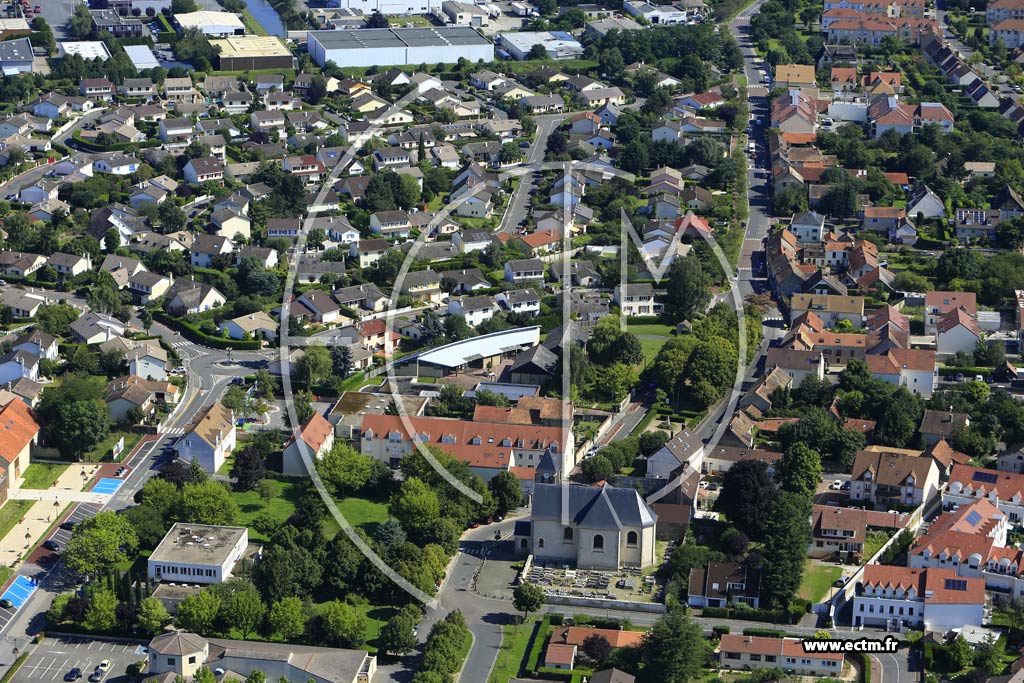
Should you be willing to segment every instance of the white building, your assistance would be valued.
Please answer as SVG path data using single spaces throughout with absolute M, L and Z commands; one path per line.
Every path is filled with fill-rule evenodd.
M 522 32 L 509 32 L 498 34 L 501 48 L 513 58 L 519 60 L 523 60 L 527 58 L 532 47 L 539 44 L 543 46 L 549 58 L 557 60 L 572 59 L 581 57 L 583 53 L 583 46 L 569 35 L 564 33 L 555 34 L 546 31 L 534 32 Z
M 881 452 L 870 450 L 862 450 L 857 453 L 851 473 L 850 501 L 871 503 L 878 509 L 891 509 L 893 505 L 916 506 L 933 498 L 939 490 L 939 472 L 934 460 L 901 452 Z
M 196 12 L 178 14 L 174 16 L 175 20 L 182 29 L 195 29 L 207 36 L 245 35 L 245 26 L 236 14 L 228 12 L 208 11 L 198 11 Z
M 943 508 L 949 509 L 984 498 L 995 505 L 1000 511 L 1007 515 L 1012 524 L 1021 524 L 1024 519 L 1024 474 L 984 469 L 961 464 L 955 464 L 950 475 L 947 487 L 942 496 Z
M 235 447 L 236 439 L 236 431 L 233 412 L 217 401 L 200 412 L 194 422 L 178 440 L 174 446 L 179 459 L 188 464 L 195 458 L 205 472 L 217 472 L 227 456 Z
M 873 626 L 895 628 L 908 627 L 943 632 L 968 625 L 981 626 L 985 601 L 985 581 L 978 578 L 960 578 L 953 569 L 926 569 L 906 568 L 882 565 L 866 565 L 853 599 L 853 614 L 854 626 Z
M 463 57 L 471 62 L 483 61 L 491 63 L 494 59 L 494 45 L 468 25 L 431 28 L 371 29 L 329 31 L 310 31 L 307 35 L 308 50 L 315 63 L 321 66 L 330 61 L 341 67 L 420 64 L 453 63 Z
M 228 527 L 176 522 L 170 529 L 148 559 L 148 575 L 150 579 L 159 582 L 169 582 L 191 584 L 220 584 L 231 578 L 235 565 L 243 556 L 248 546 L 248 529 L 244 527 Z
M 844 657 L 844 653 L 820 653 L 810 654 L 804 651 L 802 641 L 796 638 L 777 638 L 736 634 L 726 634 L 721 637 L 717 651 L 718 664 L 723 668 L 742 670 L 765 668 L 773 669 L 779 668 L 798 676 L 822 676 L 835 677 L 842 671 Z

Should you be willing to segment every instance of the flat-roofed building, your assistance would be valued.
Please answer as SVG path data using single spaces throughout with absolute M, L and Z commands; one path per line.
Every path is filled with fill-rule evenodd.
M 223 71 L 237 71 L 271 69 L 294 69 L 294 57 L 279 37 L 270 36 L 232 35 L 223 38 L 213 39 L 209 41 L 212 46 L 219 49 L 219 68 Z
M 206 584 L 220 584 L 232 577 L 235 566 L 245 556 L 248 545 L 248 528 L 183 523 L 177 522 L 170 529 L 148 559 L 148 575 L 151 580 L 181 583 Z
M 467 26 L 423 28 L 342 30 L 336 31 L 310 31 L 307 35 L 308 51 L 315 63 L 321 66 L 330 61 L 341 67 L 435 63 L 453 63 L 464 57 L 471 62 L 483 61 L 490 62 L 494 60 L 494 45 L 472 28 Z
M 175 14 L 174 19 L 182 30 L 191 29 L 196 29 L 205 35 L 212 36 L 245 35 L 245 26 L 236 14 L 229 12 L 203 11 Z

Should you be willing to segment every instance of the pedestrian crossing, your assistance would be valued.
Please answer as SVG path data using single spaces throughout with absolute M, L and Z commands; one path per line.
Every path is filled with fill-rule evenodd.
M 166 436 L 170 436 L 175 437 L 184 434 L 185 429 L 181 427 L 172 428 L 167 430 L 162 433 Z
M 192 342 L 187 340 L 178 341 L 171 344 L 172 348 L 178 348 L 191 347 L 196 345 Z

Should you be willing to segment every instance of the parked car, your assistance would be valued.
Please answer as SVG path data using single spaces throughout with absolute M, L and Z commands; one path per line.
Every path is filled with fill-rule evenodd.
M 66 673 L 64 677 L 64 681 L 69 682 L 76 681 L 82 677 L 82 673 L 80 668 L 74 667 Z
M 8 599 L 0 599 L 0 608 L 11 609 L 15 606 L 12 601 Z
M 51 539 L 42 542 L 42 547 L 46 549 L 55 552 L 60 552 L 60 547 L 59 543 Z
M 829 488 L 833 490 L 840 490 L 842 485 L 842 481 L 840 480 L 834 480 L 830 486 Z

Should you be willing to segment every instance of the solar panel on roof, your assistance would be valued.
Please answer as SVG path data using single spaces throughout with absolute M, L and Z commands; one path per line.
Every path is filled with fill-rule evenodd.
M 972 480 L 979 482 L 993 484 L 998 481 L 998 474 L 994 472 L 982 471 L 976 471 L 973 475 Z
M 973 510 L 969 512 L 966 518 L 967 523 L 972 526 L 976 526 L 980 522 L 982 518 L 980 514 L 977 511 Z
M 967 591 L 967 581 L 963 579 L 944 579 L 944 586 L 946 590 Z

